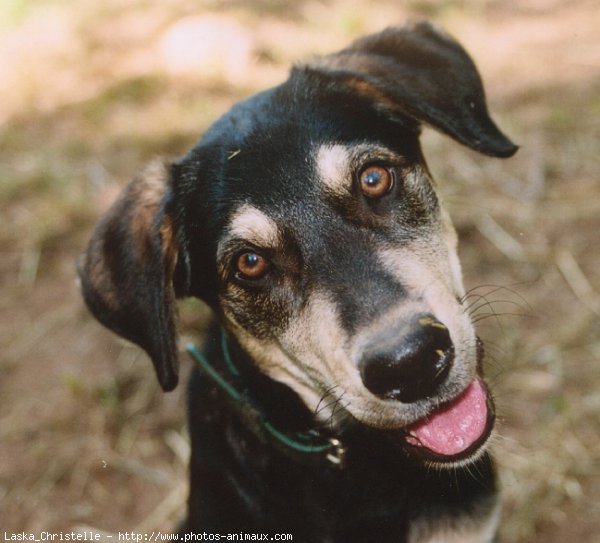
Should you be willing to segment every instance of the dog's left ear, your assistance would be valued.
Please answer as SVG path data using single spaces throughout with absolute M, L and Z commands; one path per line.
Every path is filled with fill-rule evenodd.
M 87 249 L 78 263 L 78 268 L 83 296 L 90 310 L 99 321 L 118 334 L 142 347 L 152 359 L 160 384 L 165 391 L 172 390 L 178 383 L 178 362 L 175 325 L 175 298 L 186 294 L 185 269 L 171 211 L 171 177 L 172 167 L 159 161 L 155 161 L 142 170 L 123 191 L 118 199 L 97 226 Z
M 497 128 L 488 113 L 481 79 L 473 62 L 462 46 L 448 35 L 437 30 L 429 23 L 422 22 L 404 27 L 386 29 L 381 33 L 357 40 L 350 47 L 335 54 L 324 57 L 306 65 L 305 69 L 318 71 L 332 78 L 375 101 L 381 106 L 398 111 L 420 122 L 426 122 L 462 143 L 482 153 L 498 157 L 511 157 L 518 148 Z

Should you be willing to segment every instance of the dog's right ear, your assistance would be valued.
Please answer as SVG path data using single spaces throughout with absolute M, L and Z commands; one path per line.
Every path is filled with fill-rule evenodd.
M 141 346 L 151 358 L 163 391 L 173 390 L 178 383 L 178 361 L 175 324 L 175 297 L 186 295 L 185 257 L 178 239 L 171 206 L 171 185 L 172 167 L 157 160 L 140 172 L 126 188 L 97 226 L 87 249 L 78 264 L 83 296 L 89 308 L 96 318 L 111 330 Z

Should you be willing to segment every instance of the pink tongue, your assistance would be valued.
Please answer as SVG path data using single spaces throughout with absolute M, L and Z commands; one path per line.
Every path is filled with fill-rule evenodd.
M 422 421 L 408 428 L 409 434 L 408 438 L 409 443 L 423 446 L 440 455 L 451 456 L 463 452 L 476 442 L 484 432 L 487 421 L 487 413 L 486 392 L 481 382 L 477 378 L 460 397 Z

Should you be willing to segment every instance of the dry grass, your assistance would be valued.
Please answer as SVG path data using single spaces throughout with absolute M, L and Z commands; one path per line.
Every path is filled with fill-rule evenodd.
M 163 396 L 143 355 L 99 327 L 82 306 L 75 283 L 74 262 L 96 218 L 136 169 L 155 154 L 178 155 L 191 145 L 207 125 L 236 100 L 282 79 L 291 61 L 344 45 L 352 37 L 416 15 L 435 19 L 464 41 L 482 69 L 492 108 L 503 127 L 523 146 L 518 156 L 507 162 L 482 158 L 433 133 L 425 133 L 425 150 L 457 224 L 474 317 L 488 345 L 488 373 L 500 405 L 501 430 L 495 446 L 505 493 L 504 541 L 518 542 L 599 541 L 600 521 L 600 253 L 598 249 L 600 222 L 600 142 L 599 11 L 593 1 L 532 0 L 508 3 L 476 0 L 395 2 L 378 0 L 275 2 L 271 0 L 185 3 L 144 0 L 79 2 L 75 11 L 63 1 L 13 0 L 0 9 L 0 207 L 3 225 L 0 235 L 0 444 L 0 514 L 4 531 L 58 531 L 85 524 L 109 531 L 168 529 L 175 525 L 184 502 L 187 448 L 184 426 L 184 387 Z M 184 19 L 207 15 L 224 36 L 205 57 L 193 56 L 181 63 L 185 26 L 172 26 Z M 183 334 L 201 336 L 208 315 L 199 303 L 187 302 L 181 306 Z

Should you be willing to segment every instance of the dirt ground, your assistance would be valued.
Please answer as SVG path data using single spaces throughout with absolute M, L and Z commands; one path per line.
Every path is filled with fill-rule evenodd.
M 84 309 L 76 286 L 75 263 L 96 220 L 135 171 L 156 155 L 175 157 L 188 149 L 205 128 L 235 101 L 282 80 L 292 62 L 344 46 L 352 38 L 416 16 L 437 21 L 466 45 L 480 67 L 495 119 L 522 148 L 513 159 L 502 161 L 482 157 L 428 130 L 424 136 L 425 152 L 459 230 L 461 255 L 468 288 L 473 289 L 473 316 L 488 347 L 487 373 L 499 405 L 500 433 L 494 445 L 504 491 L 503 542 L 600 542 L 600 48 L 600 11 L 595 0 L 460 1 L 300 0 L 161 2 L 154 0 L 80 0 L 76 5 L 65 0 L 8 0 L 0 8 L 0 375 L 0 526 L 4 532 L 58 532 L 85 525 L 112 532 L 170 530 L 180 518 L 186 495 L 187 446 L 184 387 L 162 395 L 145 356 L 100 327 Z M 209 315 L 200 302 L 182 302 L 180 327 L 183 338 L 200 339 Z M 188 373 L 192 362 L 183 356 L 183 373 Z

